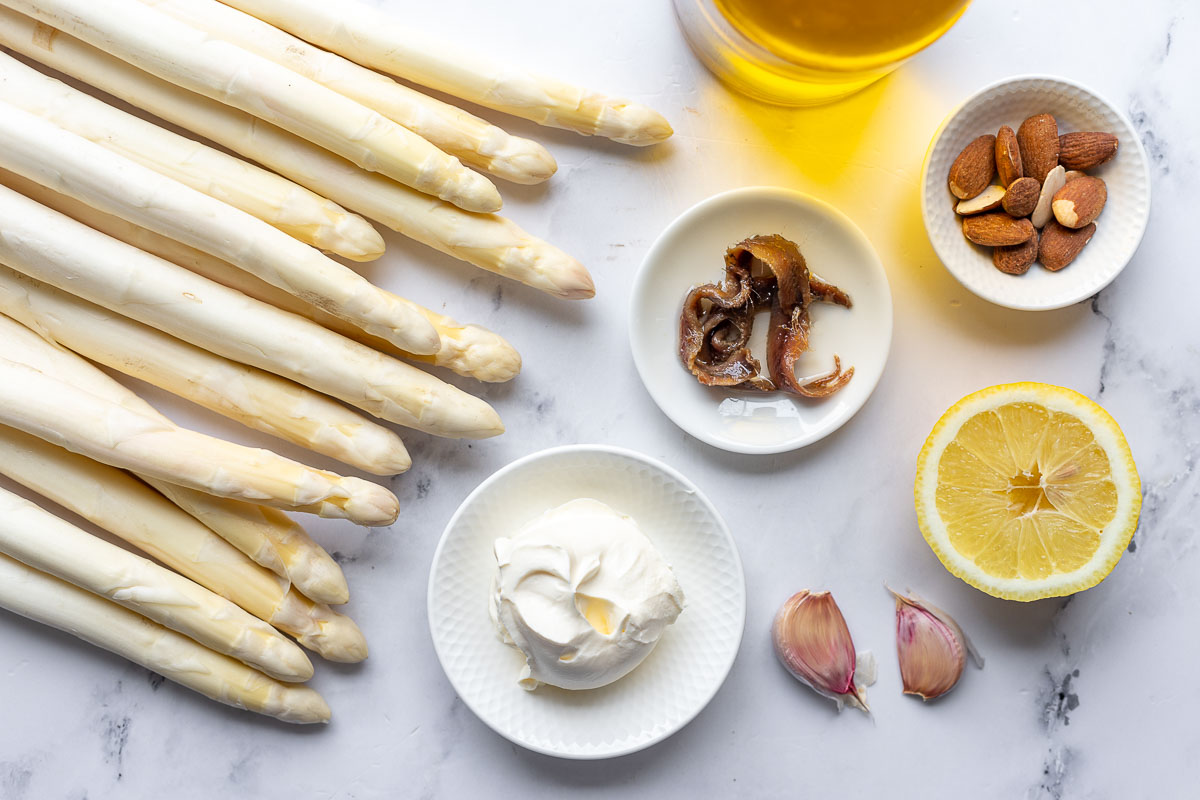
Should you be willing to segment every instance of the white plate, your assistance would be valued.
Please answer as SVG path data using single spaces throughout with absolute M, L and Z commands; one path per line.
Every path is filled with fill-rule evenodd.
M 890 346 L 892 327 L 891 295 L 885 271 L 868 239 L 849 218 L 825 202 L 796 191 L 771 187 L 749 187 L 719 194 L 692 207 L 665 229 L 648 253 L 634 281 L 630 314 L 630 338 L 634 362 L 642 380 L 658 407 L 678 426 L 701 441 L 729 451 L 756 454 L 776 453 L 796 449 L 827 436 L 846 422 L 866 402 L 882 374 Z M 815 302 L 810 308 L 812 317 L 811 348 L 796 364 L 799 377 L 816 376 L 830 371 L 835 353 L 856 372 L 848 385 L 828 398 L 812 399 L 785 394 L 703 386 L 681 363 L 678 353 L 679 319 L 685 295 L 696 285 L 723 279 L 725 250 L 744 239 L 757 234 L 779 234 L 797 243 L 813 273 L 846 291 L 854 302 L 851 310 Z M 757 319 L 751 347 L 761 362 L 765 349 L 766 317 Z
M 1051 310 L 1087 300 L 1109 284 L 1133 257 L 1147 226 L 1150 207 L 1150 182 L 1148 160 L 1136 131 L 1122 113 L 1091 90 L 1062 78 L 1030 76 L 1006 79 L 983 88 L 950 114 L 935 134 L 926 155 L 921 178 L 921 203 L 926 229 L 939 258 L 959 282 L 979 297 L 1006 307 L 1024 310 Z M 1005 123 L 1015 130 L 1025 118 L 1040 113 L 1052 113 L 1058 122 L 1060 132 L 1099 130 L 1114 133 L 1120 141 L 1115 159 L 1087 172 L 1105 180 L 1109 196 L 1093 238 L 1075 261 L 1059 272 L 1050 272 L 1035 263 L 1025 275 L 1007 275 L 992 265 L 991 250 L 966 241 L 947 184 L 948 169 L 964 146 L 979 135 L 996 132 Z
M 545 450 L 519 459 L 490 476 L 468 496 L 447 525 L 433 559 L 428 590 L 429 623 L 438 658 L 460 698 L 489 727 L 515 743 L 541 753 L 576 759 L 597 759 L 627 754 L 648 747 L 682 728 L 704 708 L 724 682 L 740 646 L 746 611 L 745 585 L 741 562 L 731 535 L 716 510 L 693 484 L 669 467 L 632 451 L 596 445 L 578 445 Z M 488 615 L 488 592 L 496 568 L 492 545 L 496 537 L 509 535 L 545 511 L 579 497 L 593 497 L 634 518 L 672 566 L 685 595 L 685 608 L 646 660 L 627 676 L 601 689 L 572 692 L 545 685 L 530 693 L 516 683 L 524 660 L 517 651 L 501 643 Z

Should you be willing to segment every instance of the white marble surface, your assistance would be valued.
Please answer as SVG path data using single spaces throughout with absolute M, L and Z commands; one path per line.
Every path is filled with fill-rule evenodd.
M 1027 798 L 1185 796 L 1200 776 L 1194 665 L 1200 655 L 1194 588 L 1200 557 L 1193 540 L 1199 502 L 1200 372 L 1196 204 L 1186 192 L 1200 180 L 1199 126 L 1200 14 L 1189 0 L 1076 3 L 978 1 L 950 34 L 892 77 L 843 104 L 805 112 L 761 107 L 726 92 L 692 58 L 676 29 L 668 1 L 390 3 L 399 13 L 535 67 L 654 104 L 676 124 L 672 144 L 638 151 L 515 122 L 508 127 L 547 142 L 560 161 L 559 175 L 544 188 L 504 187 L 510 216 L 580 257 L 596 275 L 598 298 L 582 305 L 555 301 L 389 236 L 390 254 L 369 271 L 389 286 L 506 333 L 525 355 L 525 373 L 512 384 L 485 389 L 509 426 L 501 439 L 471 444 L 410 436 L 416 466 L 393 483 L 405 510 L 392 530 L 363 531 L 346 524 L 313 524 L 314 533 L 342 558 L 354 595 L 349 608 L 371 639 L 372 657 L 360 667 L 320 664 L 314 682 L 335 710 L 328 728 L 299 729 L 219 706 L 66 636 L 0 613 L 0 799 L 282 797 L 327 798 L 607 795 L 638 797 L 951 796 Z M 745 563 L 750 598 L 746 637 L 729 680 L 705 712 L 679 734 L 648 751 L 610 762 L 575 763 L 527 753 L 490 732 L 458 701 L 438 666 L 425 623 L 426 572 L 442 526 L 467 492 L 492 471 L 521 454 L 568 442 L 604 442 L 636 448 L 679 467 L 711 495 L 734 529 Z M 629 280 L 657 232 L 682 210 L 714 192 L 750 184 L 779 184 L 815 193 L 849 213 L 870 237 L 889 271 L 897 314 L 892 358 L 876 393 L 857 418 L 828 440 L 789 456 L 747 457 L 718 452 L 688 438 L 655 409 L 630 364 L 625 328 Z M 939 265 L 921 228 L 916 181 L 928 137 L 957 100 L 993 79 L 1022 72 L 1054 72 L 1090 84 L 1130 114 L 1154 162 L 1154 210 L 1146 239 L 1131 267 L 1093 302 L 1055 312 L 1019 313 L 988 306 L 962 289 Z M 1045 380 L 1076 388 L 1103 403 L 1123 425 L 1141 469 L 1146 503 L 1134 545 L 1107 582 L 1077 598 L 1019 605 L 988 598 L 946 574 L 923 542 L 915 526 L 911 487 L 916 452 L 939 413 L 962 395 L 995 382 Z M 833 589 L 860 645 L 882 656 L 872 719 L 834 708 L 790 679 L 771 656 L 766 627 L 779 602 L 803 587 Z M 900 695 L 886 582 L 914 588 L 954 613 L 988 659 L 949 696 L 933 706 Z M 258 440 L 148 393 L 187 421 Z

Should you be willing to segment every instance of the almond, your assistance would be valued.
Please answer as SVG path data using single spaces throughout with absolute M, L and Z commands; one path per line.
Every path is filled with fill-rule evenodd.
M 1058 222 L 1067 228 L 1082 228 L 1095 221 L 1103 209 L 1107 198 L 1106 186 L 1103 180 L 1095 177 L 1085 176 L 1065 184 L 1055 193 L 1052 203 L 1052 211 Z
M 1005 211 L 1010 215 L 1017 218 L 1029 216 L 1034 210 L 1039 200 L 1041 188 L 1036 179 L 1029 177 L 1022 177 L 1013 182 L 1009 187 L 1003 198 L 1002 204 Z
M 1086 176 L 1086 173 L 1078 170 L 1067 170 L 1064 176 L 1066 182 L 1070 182 L 1078 178 Z
M 993 249 L 993 264 L 999 270 L 1008 274 L 1018 275 L 1025 273 L 1036 259 L 1039 251 L 1039 237 L 1036 230 L 1029 240 L 1021 244 L 1006 246 L 998 246 Z
M 1059 162 L 1070 170 L 1086 170 L 1111 160 L 1116 154 L 1119 142 L 1118 138 L 1113 134 L 1101 132 L 1073 132 L 1059 136 Z
M 1003 187 L 992 185 L 973 198 L 959 201 L 955 208 L 956 213 L 960 215 L 971 215 L 994 210 L 1000 207 L 1007 193 Z
M 1035 231 L 1028 219 L 1015 219 L 1002 212 L 994 212 L 980 215 L 965 217 L 963 221 L 963 231 L 966 238 L 974 243 L 987 246 L 1013 245 L 1025 242 L 1032 237 Z
M 995 140 L 995 161 L 1002 185 L 1007 187 L 1024 175 L 1021 155 L 1016 135 L 1010 126 L 1005 125 L 1000 128 Z
M 1059 137 L 1056 119 L 1051 114 L 1040 114 L 1028 118 L 1022 122 L 1017 131 L 1017 138 L 1025 175 L 1037 179 L 1039 183 L 1044 182 L 1047 174 L 1059 163 Z
M 1092 223 L 1080 228 L 1073 229 L 1062 226 L 1055 220 L 1051 220 L 1042 231 L 1038 254 L 1038 258 L 1045 268 L 1051 271 L 1058 271 L 1070 264 L 1079 254 L 1095 233 L 1096 225 Z
M 962 150 L 953 163 L 949 171 L 948 180 L 950 190 L 958 199 L 969 199 L 981 194 L 990 184 L 995 172 L 994 150 L 995 138 L 992 134 L 985 134 L 972 141 Z
M 1034 226 L 1040 229 L 1052 218 L 1052 203 L 1054 195 L 1066 184 L 1065 170 L 1059 166 L 1050 171 L 1042 185 L 1041 193 L 1037 204 L 1030 218 Z

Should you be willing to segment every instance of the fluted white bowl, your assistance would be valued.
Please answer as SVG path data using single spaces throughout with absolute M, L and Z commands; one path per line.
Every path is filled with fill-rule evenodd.
M 660 234 L 636 274 L 630 299 L 629 336 L 635 367 L 649 394 L 665 415 L 686 432 L 713 447 L 745 454 L 772 454 L 804 447 L 838 430 L 867 402 L 882 375 L 890 348 L 893 314 L 888 276 L 868 238 L 848 217 L 824 201 L 804 193 L 780 187 L 747 187 L 716 194 L 685 211 Z M 725 250 L 744 239 L 759 234 L 778 234 L 796 242 L 813 274 L 838 286 L 852 298 L 852 309 L 814 302 L 808 350 L 797 359 L 797 374 L 802 380 L 829 372 L 839 355 L 845 368 L 854 367 L 854 376 L 844 388 L 825 398 L 806 398 L 782 392 L 760 392 L 734 387 L 705 387 L 684 367 L 679 356 L 679 321 L 683 303 L 693 286 L 723 280 Z M 759 320 L 749 344 L 760 360 L 766 353 L 766 320 Z
M 736 657 L 743 631 L 746 608 L 745 579 L 737 550 L 726 524 L 697 487 L 672 468 L 633 451 L 598 445 L 577 445 L 543 450 L 515 461 L 489 477 L 467 497 L 447 525 L 433 559 L 428 588 L 428 620 L 438 658 L 459 697 L 487 725 L 512 742 L 541 753 L 576 759 L 597 759 L 627 754 L 647 747 L 678 731 L 703 709 L 722 685 Z M 496 565 L 492 547 L 495 538 L 512 534 L 545 511 L 580 497 L 595 498 L 632 517 L 671 565 L 685 596 L 685 608 L 644 662 L 626 676 L 603 688 L 576 692 L 545 685 L 530 693 L 516 682 L 524 662 L 520 653 L 500 641 L 488 614 L 488 596 Z
M 1043 76 L 1024 76 L 1005 79 L 980 89 L 950 114 L 934 135 L 926 155 L 921 178 L 921 206 L 927 233 L 941 261 L 956 279 L 977 296 L 1002 306 L 1025 310 L 1051 310 L 1087 300 L 1113 281 L 1134 255 L 1146 229 L 1150 210 L 1150 186 L 1149 161 L 1135 129 L 1125 115 L 1090 89 L 1066 79 Z M 1087 172 L 1106 181 L 1108 194 L 1107 204 L 1097 222 L 1097 233 L 1075 261 L 1058 272 L 1051 272 L 1035 263 L 1025 275 L 1006 275 L 993 266 L 991 248 L 977 246 L 962 236 L 961 217 L 954 213 L 955 200 L 947 188 L 948 169 L 964 147 L 977 136 L 996 132 L 1005 123 L 1015 130 L 1025 118 L 1042 112 L 1055 115 L 1061 133 L 1076 131 L 1107 131 L 1119 137 L 1118 154 L 1109 162 Z

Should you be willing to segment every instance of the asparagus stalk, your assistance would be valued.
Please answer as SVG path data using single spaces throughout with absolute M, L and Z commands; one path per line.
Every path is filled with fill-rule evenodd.
M 394 496 L 384 488 L 356 478 L 348 478 L 310 468 L 266 450 L 248 448 L 166 423 L 159 419 L 131 411 L 0 355 L 0 422 L 61 445 L 99 461 L 217 495 L 251 500 L 372 526 L 388 525 L 395 520 L 398 509 Z
M 461 323 L 425 308 L 420 309 L 437 331 L 441 341 L 440 349 L 434 356 L 419 356 L 402 350 L 323 310 L 215 257 L 101 211 L 6 170 L 0 169 L 0 183 L 40 203 L 125 243 L 176 264 L 255 299 L 314 321 L 324 327 L 381 352 L 450 369 L 460 375 L 488 382 L 505 382 L 520 373 L 521 356 L 504 338 L 481 326 Z
M 45 369 L 48 360 L 79 362 L 73 372 L 96 370 L 77 356 L 43 340 L 12 319 L 0 315 L 0 422 L 115 466 L 133 469 L 157 478 L 221 496 L 247 499 L 374 525 L 391 524 L 398 511 L 395 496 L 382 487 L 356 478 L 347 478 L 311 468 L 265 450 L 248 448 L 179 427 L 160 414 L 138 409 L 139 400 L 103 396 L 62 375 L 60 368 Z
M 0 311 L 86 358 L 152 384 L 248 426 L 378 475 L 391 475 L 407 470 L 412 462 L 397 434 L 319 393 L 272 374 L 226 359 L 8 269 L 0 269 Z
M 0 426 L 0 474 L 55 502 L 141 550 L 148 555 L 286 633 L 329 660 L 353 663 L 365 659 L 368 650 L 361 632 L 351 619 L 333 611 L 326 605 L 313 603 L 277 576 L 254 563 L 219 536 L 164 497 L 124 471 L 103 465 L 8 427 Z
M 358 170 L 353 164 L 257 118 L 162 81 L 60 31 L 5 8 L 0 8 L 0 44 L 81 80 L 172 123 L 206 137 L 408 237 L 481 268 L 521 282 L 556 296 L 575 300 L 594 296 L 594 284 L 586 269 L 574 259 L 548 243 L 529 235 L 511 221 L 495 215 L 468 213 L 382 177 Z
M 300 299 L 283 292 L 253 276 L 205 254 L 199 260 L 177 252 L 180 260 L 159 252 L 151 245 L 141 248 L 177 263 L 181 263 L 192 271 L 253 298 L 313 321 L 328 329 L 383 353 L 448 369 L 462 376 L 493 383 L 505 382 L 514 378 L 520 373 L 522 362 L 519 353 L 503 337 L 478 325 L 460 323 L 452 318 L 423 308 L 423 312 L 440 335 L 441 347 L 435 355 L 418 355 L 400 350 L 390 343 L 357 328 Z
M 0 260 L 16 270 L 225 357 L 269 371 L 335 397 L 392 422 L 444 436 L 482 438 L 503 432 L 498 416 L 486 403 L 417 369 L 329 331 L 309 321 L 254 300 L 175 265 L 114 240 L 6 188 L 0 186 L 0 218 L 6 221 L 0 240 Z
M 528 139 L 516 137 L 489 123 L 454 106 L 435 99 L 344 58 L 311 45 L 275 27 L 214 0 L 142 0 L 181 21 L 287 67 L 378 112 L 409 129 L 468 164 L 520 184 L 535 184 L 549 179 L 558 167 L 545 147 Z
M 349 160 L 366 170 L 378 173 L 472 211 L 493 212 L 503 204 L 494 185 L 414 133 L 354 101 L 273 62 L 182 23 L 135 0 L 6 0 L 5 5 L 71 34 L 135 66 L 182 87 L 234 107 L 279 126 Z
M 0 606 L 19 615 L 66 632 L 127 659 L 221 703 L 297 723 L 328 722 L 330 715 L 329 706 L 310 687 L 282 684 L 229 657 L 210 650 L 190 639 L 120 606 L 0 554 Z
M 16 107 L 0 102 L 0 166 L 89 204 L 223 258 L 289 292 L 312 299 L 336 315 L 415 353 L 435 353 L 440 345 L 437 333 L 413 303 L 376 287 L 356 273 L 275 228 L 223 202 L 188 187 Z
M 347 602 L 349 596 L 347 583 L 340 567 L 297 523 L 275 509 L 214 496 L 139 474 L 140 478 L 180 508 L 215 532 L 258 564 L 286 578 L 306 596 L 318 602 L 338 604 Z M 132 411 L 170 422 L 139 396 L 71 352 L 43 340 L 31 331 L 0 316 L 0 327 L 8 353 L 16 360 Z
M 356 261 L 369 261 L 381 256 L 385 247 L 381 236 L 367 221 L 326 199 L 274 173 L 160 127 L 107 104 L 39 72 L 6 55 L 0 54 L 0 100 L 8 102 L 157 172 L 251 214 L 296 239 Z
M 642 146 L 662 142 L 674 132 L 663 116 L 643 105 L 605 95 L 485 59 L 468 50 L 401 25 L 382 12 L 354 0 L 330 3 L 325 0 L 222 0 L 226 3 L 314 44 L 362 64 L 495 110 L 511 114 L 545 125 L 608 138 L 627 144 Z
M 342 570 L 327 552 L 311 539 L 305 530 L 285 514 L 276 509 L 198 492 L 161 481 L 149 480 L 151 485 L 184 511 L 245 552 L 239 543 L 267 543 L 279 562 L 284 573 L 296 588 L 313 601 L 329 604 L 343 604 L 349 600 L 348 587 Z
M 181 633 L 214 650 L 229 655 L 276 678 L 289 681 L 304 681 L 313 675 L 313 666 L 303 652 L 269 625 L 239 607 L 178 574 L 83 531 L 9 491 L 0 488 L 0 552 L 41 571 L 46 572 L 117 603 Z

